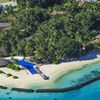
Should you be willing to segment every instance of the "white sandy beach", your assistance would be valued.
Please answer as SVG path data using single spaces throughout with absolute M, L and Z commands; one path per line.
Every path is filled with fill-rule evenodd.
M 80 68 L 84 67 L 83 65 L 96 62 L 96 61 L 100 61 L 100 55 L 98 55 L 97 58 L 96 58 L 92 60 L 80 61 L 76 61 L 63 63 L 56 65 L 52 64 L 46 65 L 41 66 L 40 69 L 45 75 L 49 76 L 49 80 L 45 80 L 38 74 L 31 75 L 27 70 L 22 70 L 17 72 L 7 68 L 0 68 L 0 70 L 4 71 L 6 73 L 10 73 L 15 76 L 16 76 L 20 77 L 17 79 L 13 79 L 12 77 L 8 77 L 8 79 L 5 74 L 0 74 L 0 85 L 7 86 L 15 87 L 24 88 L 30 88 L 32 86 L 40 86 L 53 84 L 56 79 L 58 79 L 58 78 L 66 73 L 67 73 L 72 70 L 80 69 Z

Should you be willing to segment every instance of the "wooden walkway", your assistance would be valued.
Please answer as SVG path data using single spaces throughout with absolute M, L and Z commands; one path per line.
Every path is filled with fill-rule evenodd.
M 35 69 L 38 73 L 43 79 L 48 80 L 50 78 L 44 74 L 40 69 L 39 67 L 42 65 L 37 65 L 35 68 Z

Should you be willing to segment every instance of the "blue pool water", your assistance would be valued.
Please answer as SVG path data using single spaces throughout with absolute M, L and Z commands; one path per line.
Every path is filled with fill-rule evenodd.
M 0 100 L 86 100 L 84 99 L 89 100 L 100 100 L 100 80 L 98 81 L 97 81 L 78 90 L 70 91 L 71 92 L 59 93 L 30 93 L 16 92 L 9 90 L 0 90 Z M 73 81 L 78 80 L 85 75 L 90 73 L 92 71 L 96 71 L 96 70 L 100 71 L 100 62 L 97 62 L 97 63 L 86 65 L 87 66 L 82 69 L 75 71 L 74 71 L 69 74 L 67 74 L 61 77 L 60 79 L 56 80 L 55 84 L 53 86 L 49 86 L 41 87 L 42 88 L 49 87 L 47 88 L 54 87 L 61 87 L 68 86 L 72 85 L 71 81 L 72 83 L 72 79 Z M 78 82 L 74 83 L 74 84 L 78 84 L 76 83 Z M 32 87 L 33 89 L 36 87 Z M 38 88 L 40 88 L 39 86 Z

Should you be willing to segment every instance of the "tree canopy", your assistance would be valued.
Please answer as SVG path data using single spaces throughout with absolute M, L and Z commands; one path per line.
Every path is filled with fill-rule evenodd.
M 98 50 L 99 48 L 100 43 L 89 45 L 86 44 L 93 39 L 96 35 L 100 33 L 100 3 L 94 2 L 96 3 L 86 2 L 80 5 L 79 3 L 71 0 L 17 0 L 18 4 L 18 9 L 17 11 L 13 11 L 13 7 L 12 9 L 11 7 L 0 13 L 0 21 L 3 22 L 10 22 L 11 24 L 11 28 L 7 29 L 1 29 L 0 32 L 0 52 L 4 51 L 4 50 L 10 55 L 17 55 L 32 56 L 34 61 L 38 62 L 39 63 L 43 62 L 44 63 L 57 63 L 59 60 L 64 59 L 78 58 L 84 54 L 89 50 Z M 50 13 L 53 11 L 57 12 L 63 11 L 64 13 L 65 14 L 58 13 L 60 14 L 54 14 Z

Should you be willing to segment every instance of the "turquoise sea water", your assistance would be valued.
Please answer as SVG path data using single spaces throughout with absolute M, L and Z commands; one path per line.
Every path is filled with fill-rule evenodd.
M 89 100 L 100 100 L 100 80 L 98 81 L 97 81 L 78 90 L 70 91 L 71 92 L 59 93 L 30 93 L 16 92 L 9 90 L 0 90 L 0 100 L 86 100 L 84 99 Z M 67 86 L 71 86 L 71 85 L 80 83 L 82 80 L 83 82 L 83 80 L 85 76 L 88 77 L 85 75 L 91 74 L 92 71 L 100 71 L 100 62 L 95 62 L 97 63 L 87 65 L 82 69 L 74 71 L 73 71 L 69 74 L 63 75 L 65 76 L 59 77 L 61 78 L 57 80 L 54 85 L 50 86 L 40 87 L 36 87 L 39 88 L 47 88 L 45 87 L 49 88 L 53 87 L 60 88 Z M 34 86 L 33 89 L 35 88 Z M 20 82 L 19 84 L 21 84 Z

